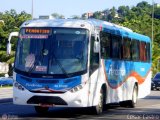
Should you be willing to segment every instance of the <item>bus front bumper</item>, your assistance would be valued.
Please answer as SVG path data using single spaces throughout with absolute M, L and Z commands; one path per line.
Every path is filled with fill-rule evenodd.
M 89 94 L 87 93 L 89 93 L 87 89 L 87 84 L 84 88 L 76 92 L 66 91 L 68 92 L 57 94 L 56 92 L 55 94 L 49 93 L 35 93 L 31 92 L 24 88 L 24 90 L 23 91 L 13 86 L 13 102 L 14 104 L 23 105 L 43 106 L 67 107 L 87 107 Z

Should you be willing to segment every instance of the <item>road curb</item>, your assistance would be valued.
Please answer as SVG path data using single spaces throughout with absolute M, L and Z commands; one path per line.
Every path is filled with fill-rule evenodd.
M 0 99 L 0 103 L 4 103 L 13 102 L 13 98 L 3 98 L 5 99 Z

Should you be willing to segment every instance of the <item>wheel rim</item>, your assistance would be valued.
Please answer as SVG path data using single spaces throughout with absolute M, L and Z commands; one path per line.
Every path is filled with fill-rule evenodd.
M 133 99 L 134 105 L 137 101 L 137 95 L 136 86 L 134 89 L 133 95 Z

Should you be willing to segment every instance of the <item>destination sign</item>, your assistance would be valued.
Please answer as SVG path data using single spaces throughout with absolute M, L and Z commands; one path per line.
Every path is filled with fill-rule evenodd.
M 20 35 L 19 37 L 22 39 L 48 39 L 48 35 Z
M 26 28 L 25 30 L 25 34 L 44 34 L 48 35 L 51 34 L 51 29 L 47 28 Z

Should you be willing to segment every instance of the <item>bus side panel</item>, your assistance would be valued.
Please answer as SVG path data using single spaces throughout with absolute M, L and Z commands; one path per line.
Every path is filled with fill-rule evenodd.
M 104 63 L 103 63 L 105 67 L 104 68 L 106 79 L 106 81 L 108 85 L 108 92 L 107 90 L 108 95 L 107 99 L 107 103 L 117 103 L 117 102 L 126 100 L 131 99 L 132 94 L 131 94 L 133 90 L 134 84 L 136 81 L 135 79 L 130 76 L 130 74 L 133 69 L 133 62 L 124 61 L 118 60 L 113 60 L 109 59 L 111 60 L 104 60 Z
M 135 70 L 136 71 L 138 72 L 136 73 L 134 73 L 133 76 L 137 79 L 138 83 L 138 98 L 143 98 L 148 95 L 150 94 L 151 88 L 151 63 L 143 62 L 134 62 Z
M 144 97 L 150 93 L 151 74 L 150 67 L 151 69 L 151 64 L 149 63 L 127 61 L 115 60 L 104 60 L 104 63 L 103 63 L 105 67 L 104 70 L 106 73 L 106 80 L 108 84 L 109 87 L 108 92 L 107 103 L 113 103 L 132 99 L 133 88 L 134 88 L 135 83 L 138 83 L 138 92 L 139 98 L 143 98 Z

